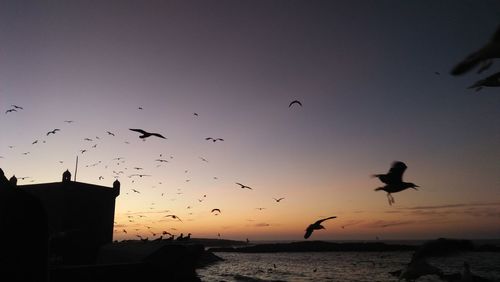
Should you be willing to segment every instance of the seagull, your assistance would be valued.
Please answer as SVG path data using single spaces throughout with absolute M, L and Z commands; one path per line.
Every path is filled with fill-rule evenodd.
M 15 109 L 10 109 L 5 112 L 6 114 L 12 112 L 17 112 L 17 110 Z
M 19 109 L 23 110 L 23 107 L 22 107 L 15 105 L 10 105 L 16 109 Z
M 156 136 L 160 138 L 167 139 L 165 137 L 158 133 L 150 133 L 145 131 L 141 129 L 129 129 L 132 131 L 138 132 L 142 134 L 142 135 L 138 137 L 142 139 L 152 136 Z
M 58 131 L 60 131 L 60 129 L 57 129 L 57 128 L 53 130 L 46 133 L 47 137 L 49 134 L 54 134 Z
M 242 186 L 239 188 L 246 189 L 244 188 L 251 190 L 253 190 L 251 187 L 244 185 L 240 183 L 236 183 L 236 184 Z
M 115 135 L 113 132 L 107 131 L 107 134 L 112 136 L 116 136 Z
M 273 198 L 276 202 L 280 202 L 282 200 L 286 198 L 281 197 L 283 198 L 275 199 L 277 198 Z
M 204 139 L 207 140 L 212 140 L 213 142 L 220 141 L 224 141 L 224 139 L 220 138 L 216 138 L 208 137 Z
M 321 219 L 312 224 L 309 225 L 306 230 L 304 237 L 306 239 L 310 237 L 314 230 L 326 229 L 325 227 L 321 225 L 322 222 L 327 220 L 336 218 L 336 216 L 332 216 L 327 218 Z
M 211 213 L 216 212 L 221 213 L 220 209 L 216 208 L 215 208 L 211 210 Z
M 171 214 L 173 215 L 167 215 L 164 217 L 172 217 L 173 219 L 177 219 L 182 222 L 182 221 L 178 216 Z
M 299 104 L 297 105 L 303 106 L 301 102 L 297 100 L 293 100 L 295 101 L 290 102 L 289 107 L 290 107 L 294 104 Z
M 500 72 L 498 72 L 484 79 L 479 80 L 469 87 L 467 88 L 469 89 L 476 88 L 476 91 L 478 91 L 482 89 L 482 87 L 499 87 L 500 85 Z
M 476 51 L 467 56 L 465 59 L 454 67 L 451 72 L 452 75 L 460 75 L 467 72 L 474 67 L 479 64 L 485 61 L 495 58 L 500 58 L 500 26 L 499 26 L 493 36 L 488 43 Z
M 387 185 L 375 189 L 376 192 L 381 190 L 387 192 L 387 197 L 390 205 L 395 203 L 394 199 L 391 194 L 405 190 L 409 188 L 419 190 L 415 187 L 420 187 L 414 183 L 404 182 L 402 181 L 402 177 L 407 167 L 404 163 L 400 161 L 395 161 L 392 165 L 388 173 L 386 174 L 376 174 L 372 176 L 377 177 L 383 182 Z

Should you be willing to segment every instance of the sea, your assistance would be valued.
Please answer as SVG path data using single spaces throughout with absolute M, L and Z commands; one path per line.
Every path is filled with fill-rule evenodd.
M 404 268 L 410 260 L 413 252 L 298 252 L 268 253 L 247 253 L 215 252 L 215 254 L 225 260 L 197 270 L 198 277 L 203 281 L 243 281 L 247 282 L 262 281 L 326 281 L 357 282 L 383 282 L 398 281 L 398 277 L 393 276 L 389 272 Z M 431 258 L 427 259 L 430 264 L 439 268 L 446 274 L 462 273 L 464 262 L 468 262 L 472 273 L 492 281 L 500 281 L 500 252 L 467 252 L 445 257 Z M 421 277 L 417 280 L 422 282 L 441 281 L 438 277 L 429 275 Z

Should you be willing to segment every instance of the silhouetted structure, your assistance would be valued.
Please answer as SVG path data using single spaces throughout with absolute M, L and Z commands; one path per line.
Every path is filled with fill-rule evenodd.
M 16 188 L 17 179 L 13 177 L 8 181 L 2 169 L 0 169 L 0 277 L 0 281 L 10 281 L 41 282 L 48 281 L 48 231 L 47 216 L 40 200 L 29 194 Z
M 17 186 L 19 190 L 27 192 L 40 200 L 48 215 L 48 225 L 50 237 L 51 257 L 53 263 L 72 264 L 85 264 L 93 262 L 100 246 L 112 242 L 115 205 L 115 198 L 120 194 L 120 182 L 116 180 L 112 188 L 79 182 L 71 181 L 71 173 L 66 170 L 63 174 L 61 182 Z

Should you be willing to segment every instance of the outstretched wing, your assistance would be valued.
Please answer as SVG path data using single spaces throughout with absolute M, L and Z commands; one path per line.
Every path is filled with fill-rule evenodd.
M 296 100 L 293 100 L 295 101 L 290 102 L 289 107 L 290 107 L 294 104 L 300 104 L 298 105 L 302 106 L 302 104 L 300 101 Z
M 317 221 L 313 224 L 316 225 L 318 225 L 322 223 L 322 222 L 327 220 L 336 218 L 336 216 L 332 216 L 332 217 L 325 218 Z
M 162 135 L 158 133 L 151 133 L 151 135 L 159 137 L 164 139 L 168 139 Z
M 400 161 L 395 161 L 392 165 L 387 175 L 388 180 L 386 184 L 398 183 L 402 182 L 402 177 L 407 167 L 406 164 Z
M 147 132 L 141 129 L 129 129 L 129 130 L 141 133 L 142 134 L 146 134 Z
M 304 236 L 305 239 L 309 238 L 312 234 L 314 229 L 313 229 L 311 225 L 306 229 L 306 232 Z

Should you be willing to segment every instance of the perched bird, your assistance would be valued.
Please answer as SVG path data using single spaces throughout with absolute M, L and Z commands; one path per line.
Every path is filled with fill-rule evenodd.
M 221 213 L 220 209 L 216 208 L 215 208 L 211 210 L 211 213 L 216 212 Z
M 402 181 L 402 177 L 407 167 L 402 161 L 397 161 L 392 164 L 392 166 L 387 174 L 376 174 L 372 176 L 377 177 L 383 182 L 387 185 L 375 189 L 376 192 L 381 190 L 387 192 L 387 196 L 390 206 L 395 202 L 393 197 L 392 197 L 391 193 L 395 193 L 411 188 L 417 190 L 419 190 L 415 188 L 420 186 L 411 183 Z
M 495 58 L 500 58 L 500 26 L 499 26 L 493 36 L 487 44 L 482 47 L 478 50 L 470 54 L 461 62 L 454 67 L 451 72 L 452 75 L 459 75 L 467 72 L 474 67 L 479 64 L 485 61 Z
M 160 138 L 167 139 L 167 138 L 158 133 L 150 133 L 145 131 L 141 129 L 129 129 L 132 131 L 138 132 L 142 134 L 142 135 L 138 137 L 142 139 L 152 136 L 155 136 Z
M 305 239 L 308 239 L 312 234 L 314 230 L 326 229 L 325 227 L 321 225 L 322 222 L 327 220 L 336 218 L 336 216 L 332 216 L 327 218 L 321 219 L 312 224 L 311 224 L 307 227 L 306 232 L 304 236 Z
M 289 107 L 290 107 L 295 104 L 297 104 L 301 106 L 303 106 L 301 102 L 297 100 L 293 100 L 295 101 L 290 102 Z
M 253 190 L 251 187 L 244 185 L 240 183 L 235 183 L 238 185 L 240 185 L 240 188 L 244 189 L 247 188 L 245 189 Z
M 17 110 L 15 109 L 10 109 L 5 112 L 6 114 L 12 112 L 17 112 Z
M 224 139 L 220 138 L 216 138 L 208 137 L 204 139 L 207 140 L 212 140 L 213 142 L 220 141 L 224 141 Z
M 478 91 L 482 89 L 482 87 L 499 87 L 500 85 L 500 72 L 498 72 L 484 79 L 479 80 L 469 87 L 467 88 L 470 89 L 476 88 L 476 91 Z
M 281 197 L 283 198 L 275 199 L 277 198 L 273 198 L 276 202 L 280 202 L 282 200 L 286 198 Z
M 60 129 L 57 129 L 57 128 L 53 130 L 46 133 L 47 137 L 49 134 L 54 134 L 58 131 L 60 131 Z

